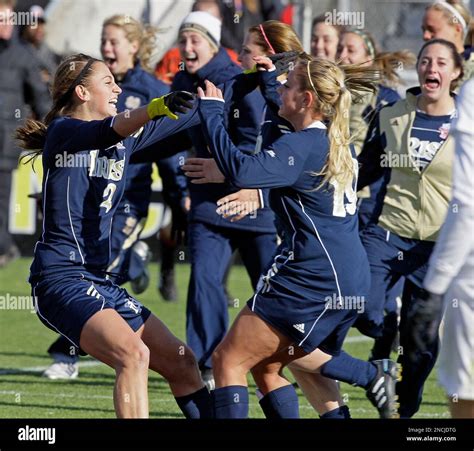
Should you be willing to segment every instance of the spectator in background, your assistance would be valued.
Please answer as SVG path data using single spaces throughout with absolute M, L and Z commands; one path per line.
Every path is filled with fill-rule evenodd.
M 339 43 L 344 27 L 339 25 L 334 25 L 328 22 L 324 14 L 314 18 L 312 24 L 311 47 L 311 56 L 322 58 L 335 62 Z
M 32 112 L 36 118 L 41 118 L 50 110 L 50 99 L 47 88 L 41 79 L 39 63 L 36 58 L 33 58 L 14 36 L 13 22 L 10 18 L 15 6 L 15 0 L 0 0 L 0 134 L 0 267 L 5 266 L 20 254 L 8 229 L 8 217 L 12 175 L 12 171 L 18 166 L 18 158 L 21 152 L 14 142 L 12 136 L 14 131 Z
M 462 57 L 464 62 L 464 75 L 458 86 L 463 82 L 473 77 L 474 73 L 474 59 L 473 44 L 474 22 L 468 9 L 459 0 L 449 0 L 434 2 L 426 8 L 422 23 L 423 39 L 426 41 L 437 38 L 441 38 L 452 42 Z
M 178 47 L 173 47 L 164 55 L 162 59 L 157 65 L 155 71 L 157 78 L 169 84 L 171 84 L 176 73 L 184 68 L 179 64 L 182 64 L 182 60 L 179 49 Z M 198 11 L 202 11 L 206 12 L 219 19 L 222 23 L 222 18 L 220 6 L 218 0 L 196 0 L 193 5 L 192 10 L 193 12 Z M 237 53 L 233 50 L 229 48 L 225 48 L 230 57 L 235 62 L 237 62 Z
M 29 10 L 30 15 L 36 19 L 35 24 L 26 25 L 22 25 L 20 29 L 20 38 L 26 49 L 39 60 L 41 68 L 41 78 L 49 87 L 53 77 L 61 58 L 51 50 L 47 45 L 45 41 L 46 31 L 46 20 L 43 8 L 38 5 L 33 5 Z

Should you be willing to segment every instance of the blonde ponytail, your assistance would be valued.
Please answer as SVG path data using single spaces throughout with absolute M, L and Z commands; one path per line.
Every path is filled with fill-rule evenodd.
M 305 54 L 295 67 L 297 78 L 302 89 L 312 91 L 315 95 L 314 113 L 323 114 L 324 120 L 329 122 L 328 132 L 329 146 L 328 158 L 322 170 L 312 175 L 323 177 L 322 181 L 316 189 L 320 189 L 325 183 L 334 182 L 341 186 L 345 186 L 353 180 L 355 168 L 350 149 L 351 138 L 349 127 L 349 113 L 353 98 L 357 99 L 366 92 L 375 92 L 376 86 L 380 81 L 379 71 L 359 65 L 340 65 L 324 59 L 313 59 Z

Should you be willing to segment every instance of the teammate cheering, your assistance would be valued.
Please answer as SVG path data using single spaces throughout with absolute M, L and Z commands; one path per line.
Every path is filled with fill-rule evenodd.
M 365 252 L 358 236 L 355 187 L 357 164 L 350 151 L 348 121 L 344 113 L 350 107 L 352 90 L 374 89 L 372 71 L 353 67 L 342 69 L 332 62 L 304 57 L 298 61 L 287 82 L 279 88 L 282 105 L 278 113 L 291 123 L 295 132 L 289 133 L 255 155 L 244 154 L 233 145 L 224 128 L 222 94 L 211 82 L 206 82 L 206 92 L 199 90 L 201 118 L 209 147 L 221 170 L 228 179 L 241 188 L 270 188 L 270 203 L 283 227 L 285 243 L 270 270 L 261 280 L 256 292 L 238 316 L 229 332 L 212 356 L 217 388 L 213 393 L 216 418 L 242 418 L 248 415 L 248 397 L 246 375 L 250 369 L 260 368 L 259 374 L 268 373 L 258 384 L 267 399 L 266 408 L 281 417 L 297 417 L 297 401 L 288 381 L 280 375 L 282 368 L 298 358 L 300 367 L 314 373 L 340 350 L 344 337 L 357 315 L 356 309 L 336 307 L 328 299 L 336 299 L 336 304 L 343 303 L 347 296 L 366 296 L 369 286 L 369 270 Z M 385 387 L 387 400 L 394 407 L 393 384 Z M 328 120 L 329 128 L 322 122 Z
M 162 322 L 123 289 L 108 280 L 105 270 L 110 259 L 110 232 L 111 222 L 124 190 L 126 169 L 131 153 L 138 149 L 147 147 L 183 127 L 183 122 L 159 117 L 167 115 L 177 120 L 176 112 L 184 112 L 191 107 L 191 93 L 178 92 L 154 99 L 147 105 L 117 115 L 116 103 L 121 90 L 116 84 L 110 71 L 103 62 L 79 53 L 65 60 L 57 70 L 53 85 L 53 107 L 43 122 L 31 120 L 17 130 L 16 136 L 23 148 L 31 150 L 32 159 L 41 154 L 44 168 L 43 191 L 43 233 L 35 248 L 30 277 L 37 315 L 47 327 L 62 334 L 75 346 L 115 369 L 114 405 L 118 417 L 148 417 L 148 395 L 147 390 L 148 368 L 158 372 L 167 379 L 178 404 L 188 418 L 210 416 L 209 395 L 200 377 L 195 358 L 190 350 L 170 332 Z
M 437 340 L 423 352 L 418 352 L 407 339 L 410 333 L 407 321 L 419 298 L 431 253 L 448 209 L 452 183 L 452 165 L 454 154 L 454 143 L 450 133 L 451 122 L 456 113 L 455 102 L 452 92 L 463 75 L 463 65 L 461 57 L 452 43 L 442 39 L 435 39 L 424 44 L 418 56 L 417 69 L 420 87 L 408 90 L 406 98 L 382 109 L 359 156 L 361 167 L 359 178 L 359 189 L 382 176 L 387 166 L 391 171 L 382 211 L 377 223 L 370 224 L 364 231 L 362 237 L 371 268 L 370 309 L 375 326 L 382 327 L 383 310 L 387 291 L 391 289 L 401 277 L 405 277 L 400 324 L 400 341 L 403 351 L 398 357 L 403 369 L 403 379 L 397 386 L 400 402 L 400 417 L 410 417 L 416 413 L 420 405 L 424 383 L 434 365 L 438 350 Z M 417 353 L 417 360 L 407 359 L 408 354 Z

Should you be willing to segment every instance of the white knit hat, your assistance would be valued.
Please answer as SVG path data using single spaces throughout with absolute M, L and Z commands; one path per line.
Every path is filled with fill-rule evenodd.
M 203 37 L 205 37 L 216 50 L 220 47 L 221 31 L 221 27 L 222 25 L 220 20 L 214 16 L 204 11 L 198 11 L 194 12 L 191 12 L 183 21 L 178 32 L 189 31 L 199 32 Z

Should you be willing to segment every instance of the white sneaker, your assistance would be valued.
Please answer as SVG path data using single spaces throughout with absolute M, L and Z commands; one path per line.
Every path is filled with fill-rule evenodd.
M 140 294 L 144 292 L 147 288 L 150 282 L 150 278 L 147 266 L 152 256 L 150 249 L 146 242 L 142 241 L 137 241 L 132 247 L 132 251 L 139 256 L 144 263 L 144 272 L 138 277 L 130 282 L 132 290 L 135 294 Z
M 65 380 L 77 378 L 79 373 L 78 367 L 78 363 L 73 363 L 55 362 L 50 366 L 43 372 L 42 376 L 54 380 L 61 379 Z

